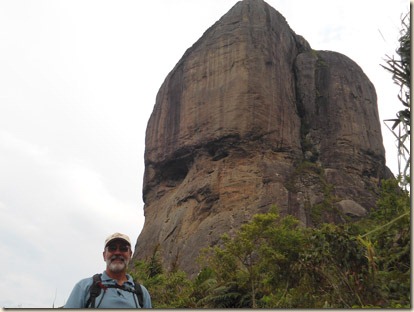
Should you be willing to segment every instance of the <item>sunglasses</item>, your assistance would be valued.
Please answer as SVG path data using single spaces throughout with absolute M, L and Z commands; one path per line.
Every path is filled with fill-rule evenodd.
M 108 251 L 113 252 L 115 252 L 118 248 L 120 252 L 125 252 L 129 251 L 129 246 L 127 245 L 123 245 L 111 244 L 107 246 Z

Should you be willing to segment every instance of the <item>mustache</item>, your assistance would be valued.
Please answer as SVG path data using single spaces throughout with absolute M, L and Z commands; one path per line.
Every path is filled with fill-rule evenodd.
M 117 255 L 115 255 L 111 257 L 110 258 L 111 263 L 113 260 L 123 260 L 121 261 L 126 262 L 126 260 L 123 256 Z

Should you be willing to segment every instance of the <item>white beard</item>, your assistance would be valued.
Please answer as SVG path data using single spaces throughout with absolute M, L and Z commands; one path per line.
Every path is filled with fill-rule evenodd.
M 125 270 L 128 264 L 128 260 L 127 262 L 124 258 L 123 262 L 112 262 L 112 259 L 107 259 L 106 262 L 109 269 L 111 271 L 115 273 L 119 273 Z

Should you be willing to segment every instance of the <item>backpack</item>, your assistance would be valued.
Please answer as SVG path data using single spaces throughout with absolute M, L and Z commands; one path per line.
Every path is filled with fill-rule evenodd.
M 103 274 L 95 274 L 93 277 L 93 282 L 90 288 L 89 293 L 90 291 L 90 296 L 86 303 L 85 308 L 88 308 L 90 305 L 90 308 L 95 308 L 95 302 L 96 298 L 100 295 L 102 288 L 105 292 L 107 288 L 119 288 L 123 290 L 132 292 L 130 290 L 118 285 L 106 285 L 102 284 L 101 275 Z M 142 309 L 143 305 L 143 294 L 141 286 L 138 282 L 134 281 L 135 291 L 133 292 L 137 295 L 138 299 L 139 305 Z

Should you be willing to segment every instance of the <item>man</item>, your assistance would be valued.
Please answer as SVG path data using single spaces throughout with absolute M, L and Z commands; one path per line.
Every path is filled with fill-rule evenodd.
M 92 277 L 87 278 L 80 281 L 76 284 L 71 293 L 64 308 L 85 308 L 89 307 L 102 308 L 152 308 L 151 299 L 149 293 L 145 287 L 137 284 L 139 290 L 142 294 L 137 294 L 134 282 L 131 276 L 125 273 L 132 255 L 131 244 L 128 236 L 120 233 L 114 233 L 105 240 L 105 247 L 103 253 L 103 258 L 106 263 L 106 269 L 97 281 Z M 91 295 L 91 289 L 97 290 L 95 301 Z

